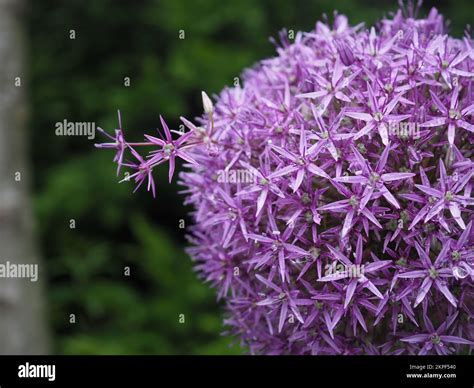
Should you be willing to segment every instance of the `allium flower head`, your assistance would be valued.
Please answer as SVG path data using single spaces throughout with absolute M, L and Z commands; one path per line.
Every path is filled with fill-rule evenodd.
M 474 41 L 468 36 L 458 40 L 446 34 L 442 16 L 434 8 L 425 19 L 417 19 L 412 12 L 399 11 L 367 31 L 362 25 L 351 27 L 345 17 L 337 14 L 333 26 L 317 21 L 314 31 L 297 33 L 292 41 L 284 33 L 275 57 L 264 60 L 243 73 L 243 86 L 227 88 L 212 100 L 203 92 L 204 115 L 195 124 L 181 118 L 190 131 L 175 141 L 163 120 L 162 125 L 166 136 L 162 139 L 147 135 L 144 146 L 156 148 L 139 160 L 135 144 L 124 142 L 139 162 L 134 164 L 122 163 L 122 132 L 118 133 L 113 144 L 118 151 L 117 163 L 137 170 L 134 176 L 138 183 L 152 179 L 149 172 L 158 164 L 170 161 L 170 180 L 176 155 L 188 162 L 180 176 L 187 204 L 194 206 L 189 252 L 203 278 L 211 284 L 226 303 L 228 332 L 238 335 L 252 353 L 277 354 L 446 354 L 467 352 L 473 347 L 474 213 L 473 183 L 474 101 Z

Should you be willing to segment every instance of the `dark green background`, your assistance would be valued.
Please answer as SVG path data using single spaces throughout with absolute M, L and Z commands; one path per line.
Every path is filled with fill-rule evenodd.
M 200 90 L 215 94 L 226 85 L 231 85 L 244 68 L 275 53 L 269 38 L 283 28 L 309 31 L 324 12 L 331 16 L 334 9 L 348 15 L 352 25 L 364 21 L 369 25 L 396 7 L 396 1 L 355 1 L 343 0 L 283 1 L 271 0 L 207 1 L 202 0 L 124 1 L 42 0 L 29 2 L 27 13 L 30 121 L 29 134 L 33 174 L 35 206 L 41 254 L 45 258 L 49 281 L 47 292 L 48 315 L 53 332 L 54 352 L 62 354 L 239 354 L 245 352 L 236 339 L 222 336 L 223 309 L 208 286 L 200 282 L 193 271 L 191 261 L 184 252 L 184 230 L 179 229 L 179 220 L 187 218 L 177 184 L 167 185 L 167 167 L 162 167 L 157 177 L 158 195 L 156 201 L 144 191 L 133 195 L 131 184 L 118 184 L 112 159 L 114 152 L 94 150 L 92 141 L 79 137 L 56 137 L 53 127 L 57 121 L 91 121 L 111 132 L 116 126 L 116 110 L 121 109 L 124 127 L 129 139 L 142 140 L 142 133 L 150 133 L 159 124 L 158 115 L 162 113 L 172 127 L 177 126 L 180 114 L 192 119 L 201 112 Z M 452 33 L 459 37 L 474 13 L 474 1 L 425 2 L 425 10 L 434 4 L 452 21 Z M 131 266 L 131 277 L 124 277 L 124 266 Z M 131 87 L 124 87 L 124 77 L 131 77 Z M 76 324 L 69 324 L 69 314 L 76 314 Z M 185 40 L 178 40 L 179 29 L 185 31 Z M 185 324 L 178 323 L 179 314 L 185 314 Z M 70 30 L 75 30 L 76 40 L 69 39 Z M 76 221 L 76 229 L 69 228 L 71 218 Z

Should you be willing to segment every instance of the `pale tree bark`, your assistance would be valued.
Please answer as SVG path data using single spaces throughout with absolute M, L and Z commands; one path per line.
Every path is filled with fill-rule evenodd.
M 45 272 L 37 254 L 35 247 L 29 189 L 30 171 L 26 133 L 27 107 L 25 97 L 26 80 L 25 71 L 23 24 L 23 0 L 0 0 L 0 264 L 10 263 L 38 264 L 38 282 L 33 282 L 24 278 L 0 278 L 0 354 L 46 354 L 49 349 L 48 333 L 45 324 L 43 291 L 45 282 Z

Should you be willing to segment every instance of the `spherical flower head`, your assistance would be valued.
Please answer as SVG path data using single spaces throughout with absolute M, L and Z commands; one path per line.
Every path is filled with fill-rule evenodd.
M 458 40 L 446 34 L 442 16 L 434 9 L 422 20 L 411 7 L 379 22 L 376 28 L 351 27 L 346 17 L 336 14 L 333 26 L 317 21 L 314 31 L 297 33 L 292 40 L 284 33 L 276 57 L 266 59 L 244 72 L 242 86 L 224 89 L 213 101 L 202 92 L 204 113 L 196 125 L 181 117 L 189 131 L 185 141 L 177 142 L 167 135 L 165 141 L 146 136 L 157 149 L 139 163 L 152 168 L 175 155 L 189 161 L 179 179 L 185 187 L 186 203 L 194 206 L 189 252 L 203 278 L 217 290 L 218 297 L 225 301 L 227 333 L 239 337 L 252 354 L 449 354 L 470 352 L 474 344 L 472 328 L 474 265 L 474 214 L 472 145 L 474 141 L 474 41 L 468 36 Z M 138 169 L 136 180 L 150 179 L 149 170 Z M 180 154 L 174 151 L 176 145 L 187 152 Z
M 379 23 L 379 30 L 348 26 L 347 19 L 336 16 L 334 27 L 318 22 L 315 31 L 297 34 L 293 42 L 284 39 L 277 55 L 244 72 L 244 86 L 224 89 L 213 105 L 203 94 L 205 114 L 200 121 L 203 126 L 212 126 L 220 152 L 210 156 L 201 145 L 189 152 L 200 163 L 180 176 L 187 189 L 187 201 L 196 207 L 190 252 L 202 274 L 226 301 L 229 332 L 238 335 L 254 354 L 447 354 L 467 352 L 474 340 L 468 324 L 472 313 L 474 267 L 472 178 L 474 170 L 471 145 L 474 139 L 473 43 L 471 39 L 457 40 L 445 34 L 441 16 L 434 9 L 426 19 L 417 19 L 400 11 Z

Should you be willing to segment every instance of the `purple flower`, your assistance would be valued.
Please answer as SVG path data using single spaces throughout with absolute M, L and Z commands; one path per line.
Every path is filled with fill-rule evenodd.
M 174 173 L 176 157 L 185 160 L 184 172 L 179 173 L 186 205 L 192 205 L 194 225 L 189 229 L 190 254 L 201 277 L 213 287 L 226 306 L 226 335 L 237 335 L 253 354 L 442 354 L 465 353 L 474 347 L 472 325 L 474 290 L 474 209 L 473 188 L 474 166 L 472 147 L 474 140 L 474 41 L 467 35 L 462 41 L 446 35 L 443 17 L 434 8 L 426 18 L 418 18 L 412 6 L 380 21 L 377 28 L 351 27 L 345 16 L 335 14 L 333 26 L 317 21 L 314 31 L 297 33 L 293 42 L 282 32 L 276 55 L 243 72 L 243 85 L 225 89 L 211 99 L 202 92 L 204 113 L 193 122 L 181 117 L 187 133 L 171 131 L 161 117 L 164 136 L 145 135 L 146 143 L 131 143 L 124 140 L 121 122 L 110 142 L 98 146 L 115 149 L 118 168 L 127 167 L 138 188 L 145 182 L 154 195 L 153 171 L 168 160 L 170 181 Z M 130 152 L 134 162 L 124 161 Z
M 391 192 L 387 189 L 386 184 L 392 182 L 413 177 L 416 174 L 408 172 L 401 172 L 383 173 L 387 162 L 390 150 L 390 146 L 387 146 L 377 162 L 375 169 L 372 168 L 362 156 L 357 149 L 353 147 L 353 153 L 357 162 L 361 168 L 360 174 L 352 176 L 345 175 L 334 179 L 335 181 L 345 183 L 359 185 L 363 185 L 365 188 L 361 198 L 360 209 L 364 209 L 367 203 L 371 200 L 374 193 L 378 193 L 385 197 L 388 202 L 396 208 L 399 209 L 400 205 Z
M 175 168 L 175 158 L 178 156 L 189 163 L 198 164 L 193 158 L 184 151 L 184 145 L 193 135 L 193 130 L 185 134 L 181 134 L 176 131 L 172 131 L 181 135 L 177 140 L 173 140 L 171 132 L 160 114 L 160 119 L 165 135 L 164 139 L 160 139 L 149 135 L 145 135 L 145 138 L 155 145 L 161 146 L 163 148 L 156 151 L 152 151 L 152 156 L 149 161 L 150 166 L 159 165 L 162 161 L 167 160 L 169 161 L 169 182 L 171 182 Z
M 414 308 L 424 300 L 433 285 L 439 290 L 454 307 L 457 307 L 457 301 L 449 289 L 446 284 L 446 278 L 453 277 L 452 270 L 443 266 L 447 252 L 450 247 L 449 243 L 445 243 L 442 248 L 433 264 L 427 254 L 417 242 L 415 246 L 419 256 L 422 269 L 405 272 L 398 274 L 398 278 L 407 279 L 423 279 L 418 291 L 415 301 Z
M 460 207 L 463 207 L 474 204 L 474 199 L 469 196 L 458 195 L 459 192 L 464 189 L 469 182 L 474 171 L 472 170 L 465 174 L 461 180 L 448 179 L 444 164 L 441 160 L 439 163 L 440 176 L 439 185 L 439 189 L 435 189 L 427 185 L 414 185 L 420 190 L 429 196 L 430 202 L 433 205 L 428 209 L 424 209 L 423 216 L 426 211 L 425 223 L 429 221 L 434 217 L 440 214 L 443 218 L 442 211 L 445 209 L 449 209 L 450 213 L 461 229 L 465 229 L 465 223 L 461 216 L 461 211 Z M 442 226 L 446 225 L 443 219 Z M 412 222 L 416 224 L 417 218 Z M 446 230 L 450 231 L 449 226 Z
M 354 78 L 358 75 L 360 71 L 354 72 L 348 77 L 344 77 L 343 71 L 344 67 L 340 61 L 336 61 L 330 81 L 318 74 L 311 75 L 313 76 L 315 85 L 319 90 L 318 91 L 300 94 L 295 97 L 300 98 L 320 98 L 320 103 L 317 107 L 318 112 L 317 116 L 322 115 L 333 100 L 335 98 L 340 101 L 350 103 L 351 99 L 344 93 L 345 89 L 349 86 Z
M 276 176 L 270 173 L 268 160 L 266 160 L 261 168 L 261 172 L 257 169 L 245 162 L 240 162 L 241 166 L 245 168 L 252 173 L 254 178 L 257 179 L 255 183 L 246 187 L 240 191 L 236 193 L 236 196 L 252 194 L 253 193 L 259 193 L 257 201 L 256 217 L 258 217 L 263 208 L 270 191 L 279 197 L 284 198 L 284 194 L 273 180 Z
M 118 116 L 119 128 L 115 130 L 115 136 L 111 136 L 100 127 L 97 128 L 100 132 L 113 141 L 113 143 L 108 143 L 94 144 L 98 148 L 111 148 L 116 150 L 116 154 L 113 161 L 117 164 L 117 176 L 119 175 L 123 160 L 124 153 L 127 146 L 124 135 L 122 127 L 120 111 L 118 111 Z
M 307 148 L 306 136 L 304 128 L 298 132 L 300 132 L 300 137 L 298 153 L 294 153 L 272 144 L 271 148 L 279 154 L 285 159 L 291 163 L 291 164 L 275 171 L 272 175 L 272 177 L 281 177 L 291 173 L 296 172 L 296 177 L 291 186 L 294 192 L 296 192 L 300 186 L 307 173 L 319 176 L 328 179 L 330 179 L 329 175 L 323 171 L 320 167 L 316 166 L 312 161 L 312 155 L 316 146 L 313 146 L 308 149 Z
M 387 146 L 389 142 L 389 125 L 396 124 L 410 117 L 410 114 L 400 115 L 392 115 L 391 113 L 395 108 L 400 100 L 404 92 L 402 92 L 393 97 L 384 99 L 383 104 L 379 104 L 378 99 L 370 84 L 367 84 L 367 88 L 368 100 L 370 104 L 370 113 L 358 111 L 346 111 L 345 115 L 352 118 L 366 122 L 365 126 L 356 133 L 353 140 L 356 140 L 376 129 L 380 136 L 383 144 Z
M 160 114 L 160 119 L 165 136 L 161 139 L 150 135 L 144 135 L 149 142 L 139 143 L 132 143 L 126 142 L 123 133 L 120 112 L 118 112 L 119 128 L 115 130 L 116 134 L 114 138 L 100 128 L 98 128 L 101 133 L 115 141 L 112 143 L 102 143 L 94 145 L 98 148 L 113 148 L 117 150 L 114 160 L 117 164 L 117 176 L 120 172 L 120 168 L 124 166 L 137 171 L 132 174 L 127 174 L 121 182 L 128 181 L 133 178 L 137 184 L 134 192 L 140 187 L 145 180 L 148 180 L 147 191 L 151 190 L 154 197 L 156 196 L 155 184 L 153 178 L 153 168 L 169 160 L 169 182 L 171 182 L 175 168 L 175 159 L 177 156 L 186 161 L 195 165 L 199 164 L 184 150 L 193 146 L 197 143 L 188 143 L 194 135 L 194 125 L 182 118 L 183 122 L 192 127 L 191 131 L 185 134 L 170 129 Z M 133 147 L 151 147 L 161 147 L 150 152 L 146 161 Z M 128 148 L 131 153 L 138 162 L 123 162 L 125 152 Z M 173 140 L 172 133 L 176 133 L 181 136 L 176 140 Z
M 123 166 L 128 167 L 136 171 L 130 175 L 128 175 L 120 182 L 128 181 L 133 178 L 137 184 L 134 192 L 147 180 L 148 182 L 147 187 L 147 191 L 152 191 L 153 197 L 156 197 L 156 192 L 155 185 L 152 174 L 153 170 L 149 162 L 145 161 L 145 160 L 136 150 L 129 146 L 130 150 L 132 154 L 137 160 L 137 162 L 120 163 Z
M 448 141 L 451 146 L 454 144 L 455 132 L 456 127 L 460 127 L 474 133 L 474 125 L 465 120 L 474 112 L 474 103 L 462 109 L 459 106 L 459 86 L 456 86 L 453 91 L 450 100 L 449 107 L 446 107 L 432 90 L 429 91 L 436 107 L 442 115 L 442 117 L 434 118 L 420 125 L 422 127 L 430 127 L 447 126 L 448 130 Z M 473 72 L 471 76 L 474 76 Z
M 449 335 L 445 334 L 451 326 L 457 317 L 457 313 L 448 317 L 436 330 L 430 320 L 425 314 L 424 319 L 426 333 L 418 334 L 402 338 L 401 341 L 421 347 L 418 353 L 420 355 L 425 355 L 434 350 L 439 355 L 445 355 L 453 353 L 448 346 L 452 344 L 460 344 L 473 346 L 474 342 L 457 336 Z
M 328 248 L 334 257 L 346 267 L 346 270 L 341 273 L 337 272 L 327 275 L 322 278 L 318 279 L 318 281 L 323 282 L 334 281 L 349 278 L 349 283 L 347 284 L 346 295 L 344 303 L 344 309 L 346 309 L 350 302 L 359 283 L 365 288 L 368 288 L 373 294 L 382 299 L 383 297 L 379 290 L 377 288 L 372 282 L 368 280 L 365 274 L 374 272 L 383 268 L 391 264 L 391 260 L 379 261 L 367 264 L 363 267 L 361 272 L 358 267 L 353 267 L 352 262 L 346 257 L 329 245 Z M 355 258 L 355 266 L 361 266 L 363 253 L 362 236 L 358 236 Z M 358 276 L 353 276 L 355 272 Z

